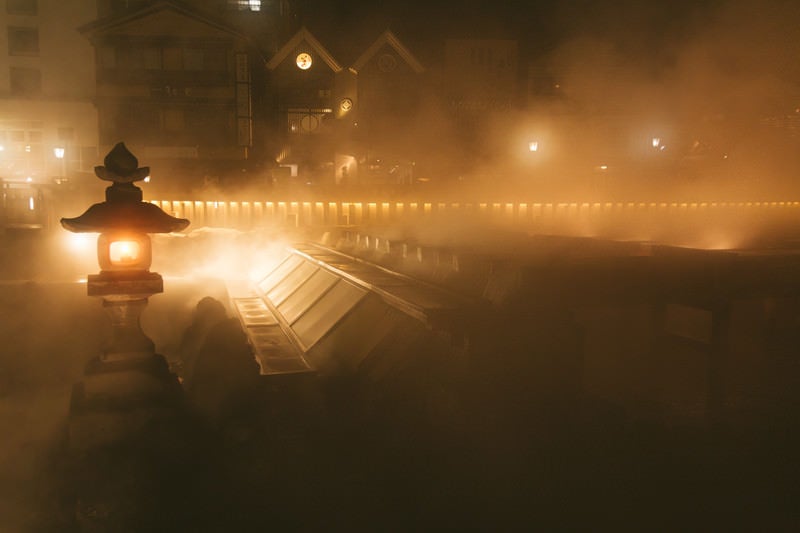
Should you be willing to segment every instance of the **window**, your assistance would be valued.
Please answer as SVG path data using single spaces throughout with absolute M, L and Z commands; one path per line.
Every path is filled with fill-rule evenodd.
M 39 36 L 38 29 L 34 28 L 12 27 L 8 27 L 8 43 L 10 55 L 38 55 L 39 51 Z
M 205 64 L 205 68 L 210 71 L 221 72 L 227 71 L 227 60 L 225 51 L 219 50 L 206 50 L 204 58 Z
M 168 109 L 163 111 L 163 129 L 166 131 L 181 131 L 185 128 L 184 114 L 182 110 L 176 109 Z
M 189 70 L 196 71 L 203 70 L 204 65 L 203 54 L 203 50 L 197 49 L 183 49 L 183 65 L 185 70 Z
M 98 49 L 98 58 L 99 64 L 101 68 L 116 68 L 116 51 L 114 47 L 107 46 L 103 46 Z
M 35 96 L 41 94 L 41 72 L 37 69 L 14 67 L 10 67 L 10 89 L 12 94 L 19 96 Z
M 38 4 L 37 0 L 7 0 L 7 13 L 19 15 L 36 15 L 38 12 Z
M 136 70 L 140 70 L 144 68 L 145 64 L 145 55 L 143 49 L 130 47 L 122 47 L 117 50 L 117 61 L 119 69 Z
M 74 138 L 74 128 L 58 128 L 57 132 L 57 136 L 60 141 L 72 141 Z
M 161 49 L 154 47 L 149 47 L 144 50 L 144 64 L 146 69 L 151 70 L 159 70 L 162 68 L 161 57 Z
M 164 70 L 180 70 L 182 65 L 181 64 L 181 52 L 180 48 L 163 48 L 163 66 Z
M 229 10 L 244 11 L 248 11 L 257 12 L 261 10 L 261 0 L 227 0 L 227 6 Z
M 141 0 L 110 0 L 110 7 L 113 13 L 117 13 L 125 11 L 134 10 L 142 7 L 148 2 Z

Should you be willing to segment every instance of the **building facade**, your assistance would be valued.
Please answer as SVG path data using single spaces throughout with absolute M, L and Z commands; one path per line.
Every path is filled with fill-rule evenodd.
M 0 179 L 52 184 L 73 177 L 80 172 L 90 172 L 98 160 L 97 115 L 93 100 L 95 88 L 93 49 L 76 28 L 96 18 L 96 7 L 93 2 L 65 2 L 58 0 L 3 0 L 0 5 L 5 38 L 0 39 L 0 164 Z
M 424 67 L 390 30 L 384 31 L 357 57 L 345 67 L 314 36 L 307 28 L 302 28 L 266 63 L 269 74 L 268 90 L 276 113 L 272 137 L 278 143 L 273 147 L 279 167 L 277 174 L 277 182 L 293 182 L 303 185 L 339 186 L 404 184 L 413 181 L 414 151 L 418 130 L 425 127 L 419 113 L 421 95 L 425 88 Z
M 94 48 L 97 77 L 97 102 L 99 140 L 102 150 L 123 139 L 137 155 L 146 159 L 153 170 L 153 188 L 174 187 L 191 190 L 211 185 L 237 185 L 263 178 L 265 161 L 269 160 L 266 136 L 270 112 L 265 103 L 263 63 L 286 37 L 292 18 L 288 0 L 199 0 L 188 2 L 177 0 L 98 0 L 97 19 L 79 29 Z

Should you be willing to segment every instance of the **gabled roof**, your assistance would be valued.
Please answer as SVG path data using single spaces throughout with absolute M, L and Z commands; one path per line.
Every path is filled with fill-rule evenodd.
M 205 24 L 214 28 L 245 39 L 247 38 L 243 33 L 219 20 L 210 14 L 202 12 L 180 0 L 161 0 L 138 9 L 134 9 L 120 14 L 115 14 L 86 24 L 78 28 L 79 33 L 88 34 L 112 30 L 121 26 L 163 11 L 172 11 Z
M 310 32 L 307 28 L 303 27 L 268 61 L 267 68 L 273 70 L 279 66 L 301 43 L 306 42 L 333 71 L 337 73 L 343 69 L 322 45 Z
M 383 46 L 388 45 L 395 49 L 399 56 L 417 73 L 422 73 L 425 69 L 417 60 L 414 56 L 400 41 L 400 40 L 388 29 L 381 34 L 365 52 L 361 54 L 355 62 L 352 67 L 356 72 L 361 70 L 367 62 L 375 56 L 375 55 Z

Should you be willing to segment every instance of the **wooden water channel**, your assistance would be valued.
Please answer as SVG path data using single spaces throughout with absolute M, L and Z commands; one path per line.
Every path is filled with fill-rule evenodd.
M 235 303 L 266 375 L 298 371 L 349 372 L 380 381 L 387 366 L 398 368 L 415 343 L 437 346 L 438 356 L 448 352 L 452 364 L 480 368 L 489 365 L 505 365 L 529 376 L 531 390 L 546 389 L 559 398 L 586 394 L 603 396 L 621 404 L 641 402 L 659 406 L 675 416 L 718 422 L 731 416 L 732 409 L 746 409 L 765 384 L 746 381 L 754 368 L 762 368 L 769 347 L 786 342 L 795 333 L 771 325 L 793 323 L 800 311 L 800 253 L 786 252 L 694 250 L 641 243 L 622 243 L 588 238 L 534 237 L 512 250 L 422 246 L 413 240 L 397 241 L 368 228 L 330 228 L 319 241 L 299 243 L 288 248 L 282 265 L 256 285 L 252 298 Z M 278 344 L 274 338 L 278 331 L 286 340 Z

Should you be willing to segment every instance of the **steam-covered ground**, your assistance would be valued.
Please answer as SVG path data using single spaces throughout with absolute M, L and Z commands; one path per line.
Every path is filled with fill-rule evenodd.
M 769 330 L 774 342 L 765 344 L 757 313 L 747 304 L 735 313 L 733 363 L 747 360 L 753 378 L 742 382 L 743 393 L 730 408 L 735 417 L 713 430 L 690 411 L 705 379 L 701 353 L 685 351 L 657 360 L 649 359 L 642 309 L 624 308 L 585 312 L 583 340 L 593 347 L 585 352 L 584 372 L 596 372 L 593 388 L 578 392 L 567 385 L 581 382 L 579 374 L 563 375 L 579 334 L 550 314 L 537 315 L 524 305 L 500 317 L 487 316 L 482 344 L 470 347 L 477 357 L 469 362 L 441 354 L 435 345 L 413 345 L 408 366 L 398 369 L 386 386 L 371 389 L 354 382 L 298 382 L 266 387 L 245 423 L 215 427 L 194 419 L 132 439 L 129 449 L 89 457 L 93 468 L 77 470 L 62 448 L 70 386 L 81 378 L 83 364 L 102 347 L 108 327 L 98 301 L 85 297 L 85 285 L 72 281 L 97 270 L 94 261 L 70 260 L 45 236 L 5 236 L 0 308 L 6 341 L 0 353 L 0 428 L 0 531 L 68 531 L 77 529 L 74 512 L 101 514 L 96 486 L 108 487 L 104 501 L 120 504 L 125 519 L 110 531 L 212 531 L 313 530 L 575 530 L 795 530 L 800 523 L 796 507 L 800 422 L 797 417 L 796 323 L 782 323 Z M 171 358 L 198 299 L 208 294 L 224 300 L 224 287 L 209 278 L 165 278 L 166 293 L 152 297 L 142 323 L 161 353 Z M 156 239 L 161 272 L 188 275 L 194 263 L 211 262 L 196 275 L 227 268 L 202 250 L 216 242 L 218 255 L 235 252 L 231 244 L 245 236 L 229 232 L 204 232 L 169 243 Z M 690 407 L 654 406 L 651 400 L 671 388 Z M 509 330 L 509 324 L 525 328 L 525 338 L 490 333 Z

